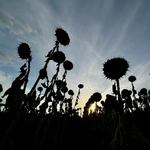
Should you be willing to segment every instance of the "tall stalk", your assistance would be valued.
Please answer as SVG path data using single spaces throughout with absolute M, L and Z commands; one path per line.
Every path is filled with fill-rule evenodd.
M 25 94 L 26 87 L 29 80 L 28 79 L 30 71 L 30 64 L 32 57 L 31 59 L 31 55 L 28 60 L 28 71 L 26 77 L 26 81 L 24 85 L 23 93 Z
M 56 45 L 53 49 L 51 53 L 49 51 L 50 55 L 51 56 L 47 56 L 49 57 L 46 61 L 44 68 L 45 69 L 46 69 L 49 62 L 50 61 L 53 54 L 55 50 L 59 45 L 59 42 L 56 42 Z M 32 88 L 30 92 L 29 93 L 30 97 L 32 95 L 35 90 L 35 89 L 37 85 L 40 80 L 40 73 Z
M 123 148 L 125 146 L 125 142 L 124 133 L 125 133 L 124 128 L 124 117 L 123 106 L 123 102 L 120 94 L 120 90 L 119 79 L 116 79 L 117 87 L 118 94 L 119 108 L 120 112 L 119 110 L 119 125 L 120 129 L 121 129 L 119 133 L 120 133 L 120 143 Z

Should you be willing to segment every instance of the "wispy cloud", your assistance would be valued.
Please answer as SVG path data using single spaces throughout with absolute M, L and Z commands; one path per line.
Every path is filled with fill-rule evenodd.
M 13 66 L 17 65 L 17 67 L 19 66 L 15 63 L 22 63 L 22 62 L 18 57 L 17 53 L 18 52 L 14 53 L 4 48 L 1 48 L 0 46 L 0 62 L 2 66 L 2 64 L 5 65 L 10 65 L 11 64 Z
M 32 28 L 21 18 L 17 17 L 9 12 L 5 10 L 2 8 L 1 7 L 0 14 L 1 19 L 0 23 L 0 27 L 4 29 L 6 28 L 9 29 L 9 32 L 15 35 L 22 35 L 26 33 L 30 33 L 32 32 Z

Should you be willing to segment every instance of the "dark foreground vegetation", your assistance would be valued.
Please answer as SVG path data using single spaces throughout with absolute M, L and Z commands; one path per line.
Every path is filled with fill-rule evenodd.
M 109 79 L 114 80 L 114 84 L 112 86 L 112 94 L 107 94 L 105 100 L 102 100 L 102 95 L 98 92 L 93 93 L 84 106 L 83 115 L 81 116 L 82 109 L 77 107 L 81 90 L 85 86 L 81 84 L 78 85 L 78 93 L 75 98 L 73 90 L 69 89 L 68 90 L 66 78 L 67 72 L 74 68 L 71 61 L 67 60 L 65 54 L 61 51 L 59 49 L 60 44 L 66 46 L 70 44 L 70 39 L 66 31 L 60 28 L 56 28 L 55 35 L 57 39 L 54 48 L 48 52 L 44 67 L 39 72 L 39 74 L 35 83 L 28 94 L 25 94 L 30 70 L 30 64 L 32 60 L 31 51 L 29 45 L 25 43 L 21 43 L 17 49 L 20 58 L 26 60 L 25 64 L 20 69 L 20 74 L 12 83 L 11 87 L 3 93 L 2 98 L 6 97 L 6 103 L 1 98 L 0 103 L 0 121 L 1 119 L 0 128 L 0 150 L 55 150 L 65 149 L 66 150 L 73 150 L 82 149 L 89 150 L 93 149 L 102 150 L 150 150 L 150 91 L 144 88 L 137 92 L 133 84 L 136 79 L 136 76 L 129 76 L 128 81 L 132 90 L 124 89 L 120 91 L 119 79 L 125 75 L 129 67 L 129 63 L 123 58 L 117 57 L 119 58 L 108 59 L 103 65 L 103 72 L 106 78 Z M 56 72 L 50 81 L 47 73 L 47 68 L 50 61 L 56 62 Z M 62 64 L 64 68 L 64 74 L 62 75 L 62 79 L 58 79 L 59 69 Z M 4 91 L 2 86 L 0 83 L 0 92 Z M 38 83 L 41 79 L 43 81 L 40 87 Z M 91 110 L 93 103 L 96 107 L 92 110 Z M 76 97 L 75 104 L 71 103 Z

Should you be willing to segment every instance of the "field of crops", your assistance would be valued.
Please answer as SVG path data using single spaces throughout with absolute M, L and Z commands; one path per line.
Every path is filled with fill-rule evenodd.
M 0 150 L 22 150 L 26 149 L 31 150 L 58 150 L 62 149 L 69 150 L 85 149 L 86 150 L 96 149 L 101 150 L 126 150 L 130 149 L 137 150 L 150 150 L 150 91 L 144 88 L 139 91 L 136 91 L 134 86 L 135 76 L 130 76 L 128 79 L 131 84 L 132 90 L 124 89 L 120 92 L 120 86 L 119 79 L 127 73 L 130 64 L 123 58 L 118 57 L 107 60 L 103 65 L 103 72 L 106 78 L 116 82 L 112 85 L 112 96 L 108 93 L 105 100 L 102 101 L 101 93 L 95 92 L 87 101 L 84 107 L 83 114 L 81 117 L 80 114 L 81 108 L 77 108 L 81 90 L 85 86 L 81 84 L 78 85 L 78 92 L 74 107 L 72 103 L 74 93 L 73 90 L 68 90 L 66 79 L 67 72 L 73 69 L 73 63 L 66 59 L 65 54 L 61 51 L 59 51 L 59 44 L 65 46 L 69 44 L 70 40 L 67 32 L 60 28 L 56 28 L 55 35 L 57 38 L 54 48 L 48 52 L 44 67 L 39 72 L 39 74 L 35 83 L 28 94 L 25 94 L 29 78 L 30 68 L 30 64 L 32 60 L 31 51 L 29 45 L 26 43 L 21 43 L 17 49 L 20 58 L 26 60 L 26 62 L 20 69 L 20 74 L 12 83 L 11 87 L 5 91 L 0 100 Z M 50 61 L 56 62 L 56 72 L 50 80 L 47 74 L 47 66 Z M 59 68 L 62 64 L 64 68 L 64 74 L 62 75 L 62 79 L 58 79 Z M 40 80 L 44 80 L 41 86 L 37 86 Z M 3 87 L 0 83 L 0 92 L 3 92 Z M 70 97 L 66 99 L 66 92 Z M 101 107 L 96 104 L 99 102 L 101 103 Z M 4 104 L 3 98 L 7 98 Z M 95 107 L 91 109 L 93 105 Z

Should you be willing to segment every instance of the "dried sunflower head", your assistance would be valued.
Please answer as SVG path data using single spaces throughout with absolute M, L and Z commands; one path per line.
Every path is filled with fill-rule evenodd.
M 130 96 L 132 92 L 131 91 L 127 89 L 123 89 L 121 93 L 123 99 L 125 99 L 125 98 Z
M 55 36 L 56 36 L 58 41 L 63 45 L 65 46 L 69 45 L 70 41 L 70 39 L 68 33 L 64 30 L 60 28 L 57 28 L 55 31 Z
M 63 63 L 63 65 L 64 69 L 66 70 L 70 70 L 74 67 L 73 66 L 72 62 L 71 62 L 67 60 Z
M 147 89 L 146 88 L 142 88 L 140 91 L 140 95 L 147 95 Z
M 41 92 L 42 92 L 43 88 L 40 86 L 39 88 L 38 86 L 38 91 Z
M 73 96 L 74 94 L 73 90 L 69 90 L 68 93 L 69 95 Z
M 25 43 L 21 43 L 18 48 L 18 53 L 21 59 L 27 59 L 31 57 L 31 51 L 29 45 Z
M 78 87 L 79 88 L 81 89 L 85 86 L 83 84 L 79 84 Z
M 133 82 L 137 79 L 136 78 L 135 76 L 131 76 L 127 79 L 131 82 Z
M 128 61 L 123 58 L 118 57 L 116 58 L 108 59 L 107 62 L 106 61 L 103 65 L 103 72 L 106 78 L 110 79 L 112 80 L 121 78 L 122 76 L 126 74 L 127 70 L 128 72 L 129 65 Z
M 44 68 L 40 70 L 39 74 L 40 76 L 39 75 L 40 79 L 42 79 L 43 80 L 46 76 L 47 78 L 47 73 L 46 68 Z
M 58 51 L 54 53 L 53 56 L 53 61 L 57 62 L 58 63 L 63 63 L 64 62 L 66 58 L 65 54 L 61 51 Z
M 101 94 L 99 92 L 95 92 L 91 97 L 91 99 L 92 99 L 97 102 L 101 100 L 102 98 Z

